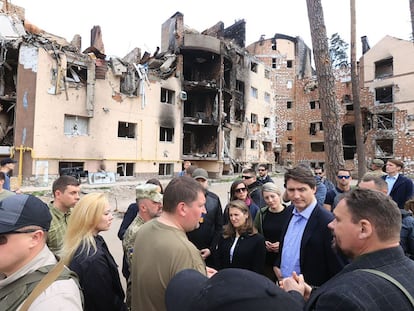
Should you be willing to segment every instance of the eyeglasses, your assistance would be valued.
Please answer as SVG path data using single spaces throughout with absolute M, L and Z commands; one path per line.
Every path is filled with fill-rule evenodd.
M 352 176 L 338 175 L 337 178 L 340 179 L 344 179 L 342 178 L 348 179 Z
M 13 231 L 1 234 L 0 235 L 0 245 L 3 245 L 7 243 L 8 241 L 7 235 L 16 234 L 21 234 L 32 233 L 41 229 L 31 229 L 29 230 L 17 231 Z
M 246 187 L 241 187 L 243 188 L 239 188 L 235 189 L 235 192 L 238 193 L 242 193 L 248 190 L 247 189 Z
M 252 176 L 247 176 L 243 175 L 242 178 L 245 179 L 250 179 L 254 177 Z

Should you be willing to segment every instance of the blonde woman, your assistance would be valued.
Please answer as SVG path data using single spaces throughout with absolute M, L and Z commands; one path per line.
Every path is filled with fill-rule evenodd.
M 67 266 L 79 276 L 81 286 L 83 290 L 85 304 L 84 311 L 110 311 L 127 310 L 124 300 L 125 295 L 120 282 L 117 266 L 103 238 L 98 232 L 109 230 L 113 218 L 107 197 L 102 193 L 90 193 L 81 198 L 74 208 L 69 220 L 62 251 L 62 258 Z
M 282 203 L 282 192 L 274 183 L 270 182 L 264 184 L 262 187 L 262 195 L 266 205 L 259 210 L 254 221 L 255 226 L 258 230 L 265 238 L 266 254 L 265 275 L 273 281 L 276 281 L 276 276 L 273 271 L 273 265 L 279 252 L 280 239 L 283 228 L 286 226 L 290 219 L 291 214 Z
M 238 200 L 234 200 L 227 205 L 229 216 L 229 223 L 224 226 L 224 231 L 217 248 L 217 265 L 219 269 L 230 268 L 240 268 L 250 270 L 259 273 L 263 272 L 266 251 L 263 236 L 259 234 L 254 226 L 249 208 L 244 201 Z

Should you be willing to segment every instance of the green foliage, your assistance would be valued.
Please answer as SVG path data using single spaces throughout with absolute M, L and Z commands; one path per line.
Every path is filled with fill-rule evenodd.
M 338 33 L 334 33 L 329 40 L 329 54 L 331 59 L 332 67 L 335 68 L 339 68 L 343 66 L 348 66 L 349 64 L 347 51 L 348 51 L 349 44 L 344 41 L 339 35 Z

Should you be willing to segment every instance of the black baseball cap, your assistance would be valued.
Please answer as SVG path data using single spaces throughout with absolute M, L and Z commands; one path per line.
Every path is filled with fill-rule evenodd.
M 265 277 L 249 270 L 244 269 L 228 268 L 219 271 L 210 278 L 208 278 L 196 270 L 189 269 L 183 270 L 178 273 L 172 278 L 167 287 L 165 296 L 165 300 L 167 311 L 241 311 L 283 311 L 287 310 L 291 311 L 302 310 L 302 306 L 289 294 Z
M 24 194 L 15 194 L 17 195 L 10 196 L 0 201 L 0 233 L 6 233 L 14 231 L 27 226 L 38 226 L 47 231 L 49 230 L 52 217 L 48 207 L 45 203 L 35 196 Z
M 9 158 L 4 158 L 6 159 L 2 159 L 0 162 L 0 166 L 3 166 L 10 163 L 17 163 L 17 161 L 13 159 Z

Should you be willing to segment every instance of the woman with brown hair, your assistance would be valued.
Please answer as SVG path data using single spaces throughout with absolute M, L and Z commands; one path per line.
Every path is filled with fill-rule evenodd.
M 257 233 L 256 229 L 253 225 L 253 221 L 248 207 L 244 201 L 240 200 L 235 200 L 230 202 L 226 208 L 228 209 L 229 223 L 225 225 L 223 235 L 218 243 L 216 255 L 217 265 L 218 269 L 231 268 L 240 268 L 250 270 L 259 273 L 263 272 L 266 251 L 263 236 Z
M 249 208 L 253 221 L 254 220 L 256 215 L 259 210 L 259 208 L 253 201 L 249 196 L 247 186 L 242 182 L 244 181 L 240 179 L 236 179 L 232 184 L 230 188 L 230 201 L 239 200 L 240 200 L 244 201 Z M 227 206 L 223 214 L 224 218 L 224 224 L 227 224 L 229 221 L 228 209 Z

